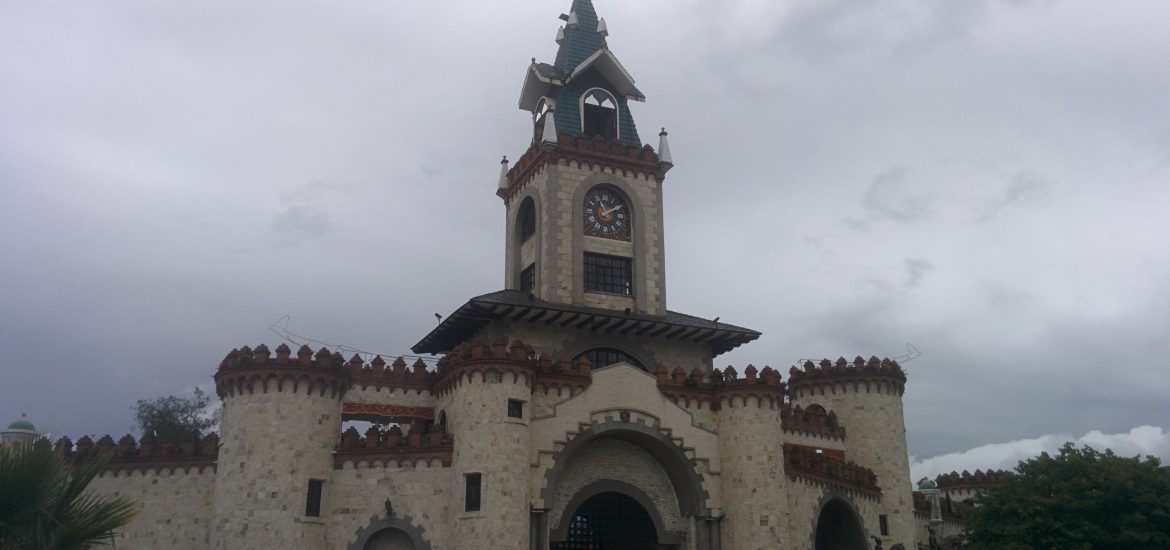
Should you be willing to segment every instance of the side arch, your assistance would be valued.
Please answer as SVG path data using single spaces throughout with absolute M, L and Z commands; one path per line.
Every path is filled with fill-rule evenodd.
M 815 550 L 868 550 L 870 537 L 866 529 L 865 524 L 857 507 L 847 495 L 836 491 L 826 490 L 816 505 L 812 519 L 812 533 L 809 547 Z M 839 545 L 827 546 L 825 540 L 820 540 L 823 526 L 822 521 L 828 520 L 825 513 L 834 514 L 839 514 L 854 524 L 858 535 L 844 542 L 848 545 Z

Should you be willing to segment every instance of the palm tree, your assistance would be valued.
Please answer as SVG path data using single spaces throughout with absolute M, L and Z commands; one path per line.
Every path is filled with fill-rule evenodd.
M 111 536 L 112 531 L 129 523 L 135 512 L 135 502 L 125 497 L 107 497 L 85 493 L 89 483 L 103 471 L 110 457 L 106 456 L 82 464 L 70 465 L 46 438 L 40 438 L 30 443 L 0 450 L 0 550 L 35 549 L 83 550 L 96 545 L 103 545 Z

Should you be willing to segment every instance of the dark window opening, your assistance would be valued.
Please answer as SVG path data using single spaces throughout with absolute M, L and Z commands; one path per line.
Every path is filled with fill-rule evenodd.
M 524 402 L 516 399 L 508 399 L 507 408 L 508 417 L 513 418 L 523 418 L 523 408 Z
M 542 142 L 545 122 L 551 111 L 546 101 L 542 99 L 533 114 L 534 120 L 534 143 L 538 144 Z
M 590 253 L 586 253 L 584 257 L 584 283 L 586 291 L 605 292 L 626 295 L 632 295 L 632 262 L 630 258 L 626 258 Z
M 310 517 L 320 517 L 323 484 L 325 480 L 315 479 L 310 479 L 308 483 L 308 492 L 306 501 L 305 516 Z
M 447 414 L 445 410 L 441 410 L 439 414 L 438 425 L 445 431 L 447 424 Z
M 470 512 L 480 511 L 481 507 L 481 480 L 482 474 L 478 473 L 465 474 L 465 511 Z
M 578 356 L 584 355 L 590 361 L 592 369 L 596 369 L 601 368 L 622 362 L 625 362 L 646 371 L 646 367 L 635 357 L 621 350 L 612 348 L 593 348 Z
M 884 515 L 879 515 L 879 522 L 880 532 L 882 536 L 889 536 L 888 516 L 883 514 Z
M 536 227 L 536 217 L 534 201 L 530 196 L 523 201 L 518 214 L 518 221 L 520 242 L 524 242 L 529 238 L 534 235 Z
M 520 291 L 525 292 L 532 291 L 535 287 L 535 264 L 531 264 L 520 273 Z
M 587 95 L 584 102 L 582 116 L 582 130 L 585 135 L 590 136 L 599 135 L 608 140 L 617 139 L 617 105 L 612 96 L 601 90 L 591 90 Z

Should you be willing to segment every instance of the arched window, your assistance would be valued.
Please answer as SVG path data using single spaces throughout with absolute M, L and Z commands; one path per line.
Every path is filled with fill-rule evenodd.
M 647 368 L 635 357 L 619 349 L 613 348 L 593 348 L 577 356 L 574 361 L 579 357 L 584 356 L 588 358 L 591 364 L 591 369 L 597 369 L 623 362 L 625 362 L 647 372 Z
M 538 103 L 536 108 L 533 112 L 534 128 L 534 143 L 540 143 L 542 139 L 546 116 L 552 111 L 547 100 L 542 98 Z
M 618 135 L 618 104 L 611 94 L 600 88 L 589 89 L 583 96 L 581 109 L 582 119 L 582 132 L 588 136 L 600 135 L 607 140 L 617 139 Z
M 442 431 L 446 431 L 448 421 L 447 414 L 445 410 L 441 410 L 438 417 L 438 424 L 442 429 Z
M 532 236 L 535 232 L 536 228 L 536 214 L 534 201 L 532 197 L 525 198 L 520 207 L 517 218 L 518 233 L 520 242 L 522 243 Z

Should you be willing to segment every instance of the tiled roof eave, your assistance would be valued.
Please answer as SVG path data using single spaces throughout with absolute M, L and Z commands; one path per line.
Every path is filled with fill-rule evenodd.
M 527 304 L 487 301 L 480 298 L 472 299 L 457 310 L 411 349 L 416 353 L 445 353 L 494 320 L 506 320 L 611 334 L 641 336 L 710 345 L 716 356 L 758 338 L 761 333 L 729 325 L 700 326 L 685 323 L 665 317 L 634 314 L 628 315 L 620 311 L 611 311 L 535 302 Z

